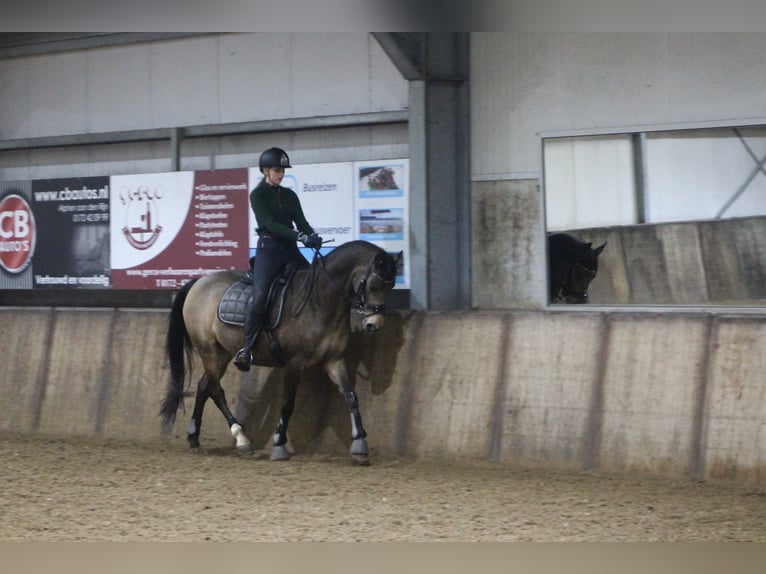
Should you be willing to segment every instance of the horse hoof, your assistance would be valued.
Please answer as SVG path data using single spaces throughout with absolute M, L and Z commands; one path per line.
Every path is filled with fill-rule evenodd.
M 352 456 L 362 456 L 367 457 L 369 453 L 367 442 L 365 438 L 360 438 L 352 440 L 351 446 L 349 452 Z
M 273 447 L 271 453 L 271 461 L 278 461 L 289 460 L 290 456 L 285 445 L 279 445 Z
M 368 456 L 366 455 L 351 455 L 352 459 L 352 461 L 355 465 L 362 466 L 368 466 L 370 465 L 370 461 Z

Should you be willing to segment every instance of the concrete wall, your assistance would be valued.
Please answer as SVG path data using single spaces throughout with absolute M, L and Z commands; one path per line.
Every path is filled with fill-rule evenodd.
M 766 365 L 766 317 L 758 315 L 604 312 L 586 309 L 576 312 L 501 311 L 391 314 L 384 330 L 371 336 L 355 331 L 349 360 L 373 454 L 388 452 L 424 459 L 434 457 L 653 475 L 677 479 L 700 478 L 766 485 L 766 388 L 762 383 Z M 1 308 L 0 328 L 6 335 L 0 344 L 6 367 L 0 381 L 0 431 L 106 437 L 143 441 L 158 440 L 163 434 L 157 414 L 167 375 L 161 355 L 167 317 L 160 311 L 40 309 Z M 349 438 L 349 418 L 342 399 L 330 382 L 309 371 L 301 387 L 289 439 L 296 451 L 344 452 Z M 279 370 L 258 369 L 252 374 L 227 373 L 224 383 L 230 402 L 258 448 L 266 446 L 279 414 L 282 375 Z M 232 442 L 222 416 L 209 404 L 203 427 L 203 446 L 227 446 Z M 169 438 L 185 449 L 185 428 L 193 400 L 189 398 Z
M 591 304 L 714 305 L 762 305 L 766 299 L 766 248 L 763 244 L 763 238 L 766 234 L 766 217 L 758 217 L 648 225 L 578 229 L 569 232 L 596 245 L 607 242 L 607 246 L 599 259 L 599 273 L 588 291 Z
M 500 180 L 494 181 L 472 182 L 471 237 L 472 309 L 492 309 L 541 308 L 546 304 L 547 295 L 545 265 L 546 242 L 539 198 L 539 186 L 536 180 Z
M 471 146 L 472 208 L 477 210 L 490 180 L 515 191 L 507 204 L 539 214 L 547 201 L 539 186 L 543 176 L 542 137 L 553 134 L 564 135 L 635 131 L 630 126 L 690 127 L 725 121 L 762 124 L 764 115 L 760 95 L 766 87 L 766 61 L 761 57 L 766 47 L 766 35 L 754 33 L 579 33 L 471 32 Z M 546 264 L 543 246 L 520 259 L 512 259 L 507 253 L 503 282 L 491 286 L 499 300 L 484 306 L 485 294 L 480 293 L 493 277 L 474 275 L 475 308 L 537 309 L 545 305 L 546 291 L 538 280 Z M 517 218 L 513 225 L 507 219 L 494 228 L 472 229 L 491 238 L 487 249 L 510 251 L 514 246 L 542 240 L 544 225 L 541 217 Z M 596 184 L 590 204 L 599 204 L 605 188 Z M 473 251 L 474 262 L 482 257 L 482 252 Z

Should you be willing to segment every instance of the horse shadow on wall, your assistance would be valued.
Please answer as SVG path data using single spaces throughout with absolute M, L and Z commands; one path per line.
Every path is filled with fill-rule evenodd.
M 271 368 L 257 367 L 249 373 L 243 375 L 236 403 L 236 416 L 241 422 L 254 450 L 261 450 L 269 444 L 279 421 L 286 377 L 299 376 L 300 381 L 295 401 L 295 410 L 288 433 L 289 443 L 295 453 L 300 454 L 318 450 L 341 454 L 347 451 L 350 440 L 349 413 L 343 397 L 331 380 L 317 368 L 310 368 L 300 372 L 292 372 L 285 368 Z M 346 363 L 350 380 L 359 398 L 359 406 L 362 418 L 369 430 L 372 444 L 377 445 L 387 442 L 375 436 L 376 424 L 367 425 L 374 420 L 373 404 L 367 398 L 384 395 L 392 385 L 398 356 L 404 341 L 411 313 L 391 313 L 386 316 L 386 323 L 380 331 L 369 334 L 354 326 L 346 355 Z

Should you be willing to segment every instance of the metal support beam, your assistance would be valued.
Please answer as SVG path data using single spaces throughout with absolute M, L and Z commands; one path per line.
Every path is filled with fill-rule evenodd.
M 118 33 L 6 33 L 0 34 L 0 60 L 5 59 L 51 53 L 82 50 L 140 43 L 179 39 L 212 34 L 212 32 L 203 33 L 199 32 L 161 33 L 139 32 L 120 32 Z
M 633 158 L 635 198 L 636 206 L 636 219 L 637 223 L 646 223 L 648 215 L 648 194 L 646 188 L 647 183 L 646 170 L 646 132 L 632 134 L 632 146 Z
M 422 59 L 422 38 L 424 33 L 380 33 L 371 33 L 377 41 L 404 78 L 410 81 L 423 80 Z
M 361 126 L 406 123 L 409 118 L 409 112 L 405 111 L 396 111 L 298 118 L 189 126 L 175 128 L 182 130 L 183 138 L 229 136 L 272 132 L 338 128 Z M 0 151 L 42 148 L 115 144 L 145 141 L 166 140 L 171 138 L 171 132 L 165 127 L 151 129 L 79 134 L 32 138 L 23 138 L 0 141 Z
M 469 85 L 469 33 L 423 33 L 422 38 L 424 80 L 410 81 L 410 133 L 411 307 L 420 310 L 450 310 L 471 308 L 471 278 L 470 239 L 471 235 Z
M 170 145 L 171 171 L 180 171 L 181 145 L 183 137 L 183 129 L 179 128 L 171 128 Z

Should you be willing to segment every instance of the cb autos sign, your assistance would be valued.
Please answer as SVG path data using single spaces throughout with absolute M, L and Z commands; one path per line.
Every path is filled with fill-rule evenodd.
M 36 245 L 36 228 L 35 219 L 31 207 L 25 198 L 16 193 L 7 193 L 0 201 L 0 265 L 5 272 L 12 275 L 20 274 L 28 268 L 32 261 Z

